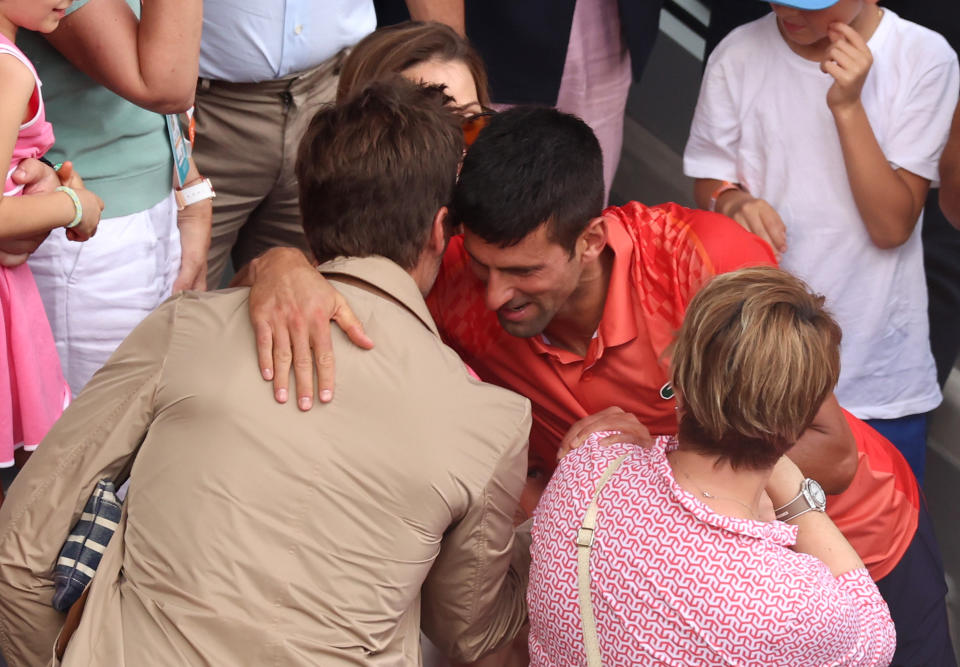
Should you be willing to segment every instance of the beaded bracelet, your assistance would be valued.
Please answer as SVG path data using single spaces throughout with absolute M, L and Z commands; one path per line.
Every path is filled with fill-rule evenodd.
M 80 223 L 83 213 L 82 205 L 76 192 L 70 187 L 61 185 L 56 188 L 56 191 L 61 191 L 66 193 L 72 200 L 75 208 L 75 218 L 64 227 L 68 229 L 75 227 Z

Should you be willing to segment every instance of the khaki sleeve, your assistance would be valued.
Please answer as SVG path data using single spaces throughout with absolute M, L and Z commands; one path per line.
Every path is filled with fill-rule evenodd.
M 66 538 L 99 479 L 116 479 L 130 464 L 155 414 L 154 397 L 161 378 L 172 329 L 181 300 L 178 296 L 162 305 L 132 332 L 51 429 L 16 480 L 0 510 L 0 650 L 10 666 L 48 665 L 52 657 L 54 643 L 65 616 L 50 606 L 53 593 L 53 567 Z
M 528 540 L 514 534 L 514 518 L 521 491 L 526 480 L 528 439 L 531 419 L 529 402 L 525 402 L 525 412 L 513 441 L 497 464 L 482 493 L 459 522 L 450 528 L 444 537 L 440 552 L 423 587 L 421 607 L 423 631 L 446 655 L 456 661 L 472 662 L 514 638 L 527 621 L 526 591 L 530 560 Z

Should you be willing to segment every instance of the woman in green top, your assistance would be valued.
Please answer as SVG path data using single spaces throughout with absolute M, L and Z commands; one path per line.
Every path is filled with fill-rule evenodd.
M 154 0 L 144 4 L 141 18 L 139 0 L 76 0 L 58 29 L 46 37 L 27 33 L 17 42 L 34 62 L 43 80 L 47 116 L 57 129 L 57 143 L 48 156 L 54 161 L 71 160 L 89 188 L 105 200 L 104 217 L 94 244 L 70 244 L 56 232 L 44 240 L 33 238 L 0 246 L 0 264 L 18 263 L 33 251 L 30 262 L 53 329 L 63 369 L 73 392 L 77 393 L 135 325 L 174 290 L 205 289 L 206 256 L 210 235 L 211 202 L 205 199 L 178 212 L 173 195 L 173 161 L 163 113 L 179 113 L 191 106 L 196 82 L 202 15 L 202 0 Z M 25 165 L 13 178 L 31 183 L 30 192 L 58 185 L 50 170 L 35 162 Z M 194 167 L 184 184 L 200 178 Z

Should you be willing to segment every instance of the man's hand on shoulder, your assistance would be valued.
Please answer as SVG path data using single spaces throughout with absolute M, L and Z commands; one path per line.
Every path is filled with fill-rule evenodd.
M 354 344 L 367 350 L 374 346 L 344 298 L 308 261 L 301 251 L 291 248 L 274 248 L 253 260 L 245 270 L 238 274 L 232 284 L 251 286 L 249 302 L 250 314 L 255 333 L 261 374 L 266 381 L 273 381 L 276 401 L 283 403 L 288 399 L 289 370 L 293 365 L 298 404 L 301 410 L 310 410 L 314 397 L 313 375 L 315 364 L 318 381 L 320 402 L 332 401 L 334 385 L 334 360 L 329 321 L 334 320 Z

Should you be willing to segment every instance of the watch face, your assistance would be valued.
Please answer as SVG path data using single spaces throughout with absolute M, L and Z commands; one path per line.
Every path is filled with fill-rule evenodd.
M 804 492 L 812 506 L 823 511 L 826 505 L 826 495 L 820 484 L 816 481 L 812 479 L 806 479 L 804 482 Z

